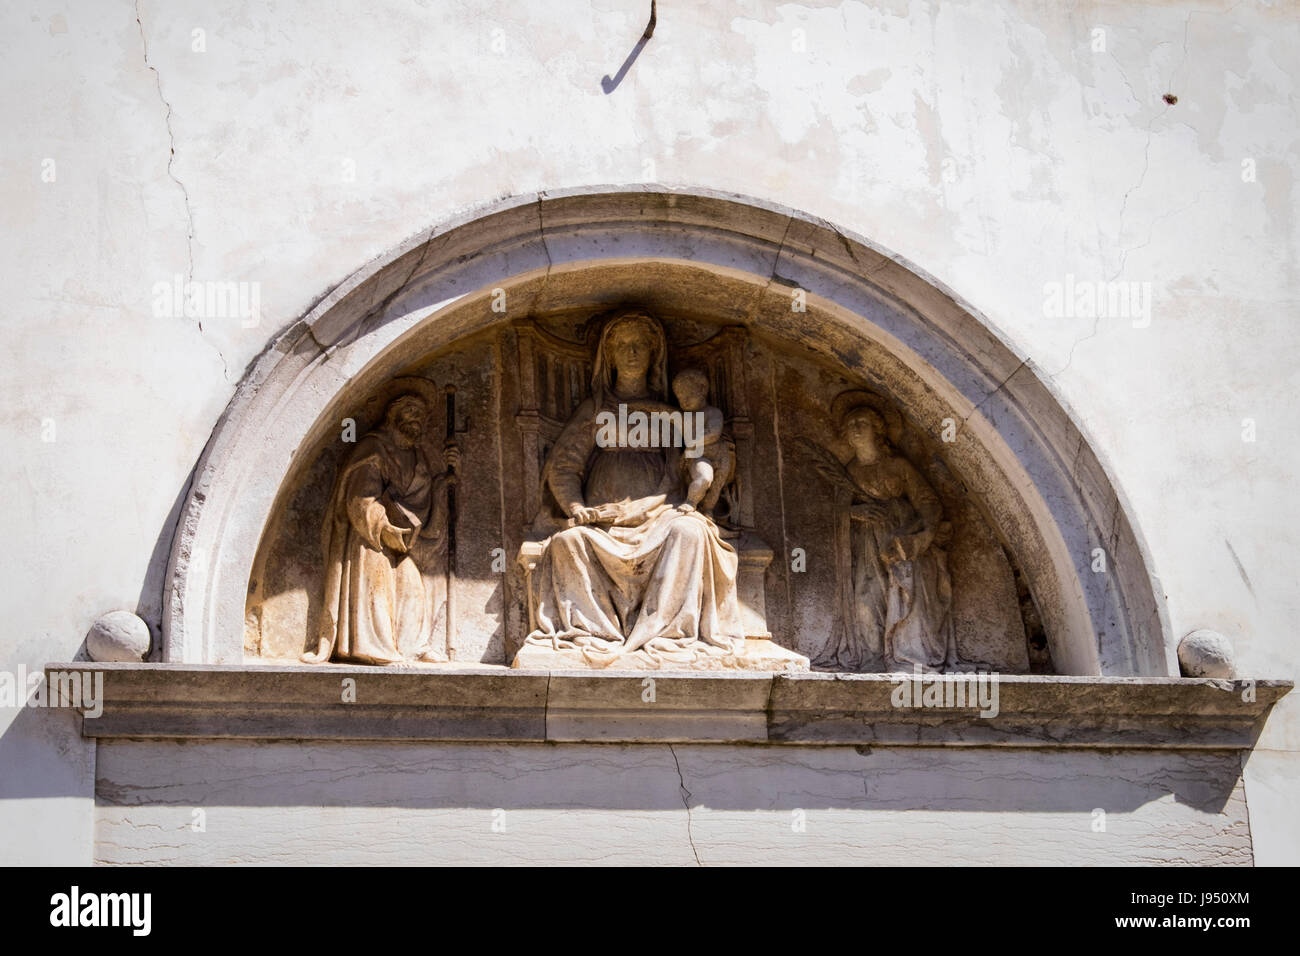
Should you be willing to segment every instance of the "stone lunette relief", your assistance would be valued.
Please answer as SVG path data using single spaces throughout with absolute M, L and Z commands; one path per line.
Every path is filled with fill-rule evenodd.
M 803 669 L 809 656 L 827 670 L 960 669 L 980 661 L 1005 672 L 1028 672 L 1021 610 L 1034 604 L 986 517 L 915 428 L 904 433 L 899 411 L 881 386 L 869 394 L 832 365 L 811 362 L 786 344 L 753 339 L 746 328 L 630 310 L 594 316 L 576 311 L 517 321 L 421 358 L 358 402 L 357 421 L 377 423 L 361 444 L 324 449 L 268 527 L 265 554 L 250 583 L 251 654 L 298 655 L 309 632 L 308 659 L 370 663 L 478 661 L 527 667 Z M 655 526 L 658 505 L 703 524 L 709 563 L 694 557 L 695 612 L 664 607 L 657 586 L 698 543 L 681 546 L 673 529 L 670 548 L 633 544 L 630 577 L 606 572 L 601 551 L 584 540 L 569 568 L 581 579 L 576 626 L 568 584 L 556 584 L 554 543 L 573 546 L 572 528 L 586 528 L 599 544 Z M 450 589 L 448 494 L 461 458 L 441 438 L 442 381 L 458 381 L 469 415 L 496 425 L 465 431 L 467 462 L 484 481 L 459 485 L 465 512 L 458 522 L 467 567 Z M 601 412 L 614 419 L 622 412 L 700 417 L 695 454 L 678 447 L 634 448 L 597 440 Z M 397 397 L 423 398 L 422 454 L 407 467 L 376 450 L 401 443 L 389 418 Z M 380 494 L 346 491 L 344 476 L 357 467 L 379 472 Z M 350 506 L 364 513 L 374 497 L 391 529 L 339 522 Z M 629 350 L 622 325 L 641 329 L 630 349 L 648 352 L 644 382 L 619 354 Z M 464 647 L 450 653 L 448 595 L 460 598 Z M 621 491 L 624 471 L 659 476 L 636 494 Z M 304 521 L 324 529 L 324 557 L 303 538 Z M 494 361 L 488 377 L 458 373 Z M 791 549 L 807 553 L 807 564 L 792 568 Z M 350 537 L 373 531 L 365 553 Z M 716 621 L 730 648 L 709 640 Z M 425 499 L 419 491 L 426 476 L 437 488 Z M 590 580 L 593 561 L 611 581 Z M 709 612 L 679 632 L 681 618 Z M 804 435 L 817 438 L 817 452 L 808 455 Z M 679 578 L 663 594 L 681 591 Z

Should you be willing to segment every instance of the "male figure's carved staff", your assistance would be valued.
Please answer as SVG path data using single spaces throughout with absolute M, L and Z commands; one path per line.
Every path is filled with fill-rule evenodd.
M 456 503 L 456 470 L 451 468 L 447 483 L 447 515 L 448 527 L 447 540 L 445 618 L 446 632 L 446 649 L 448 662 L 453 660 L 455 648 L 455 609 L 456 527 L 457 516 Z M 455 431 L 455 385 L 446 385 L 446 439 L 444 445 L 444 451 L 456 448 Z

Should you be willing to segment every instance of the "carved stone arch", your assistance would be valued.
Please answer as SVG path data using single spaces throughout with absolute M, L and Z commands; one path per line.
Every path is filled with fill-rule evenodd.
M 688 311 L 808 350 L 868 386 L 886 386 L 919 431 L 938 437 L 947 419 L 958 425 L 955 441 L 943 445 L 944 460 L 980 504 L 1033 594 L 1059 674 L 1175 676 L 1171 636 L 1144 545 L 1120 492 L 1067 408 L 981 317 L 940 284 L 901 259 L 821 220 L 768 203 L 705 191 L 630 187 L 511 199 L 440 225 L 362 268 L 278 337 L 250 368 L 206 446 L 173 541 L 163 624 L 163 660 L 190 663 L 237 663 L 242 660 L 245 600 L 260 541 L 282 492 L 349 403 L 403 371 L 412 360 L 500 322 L 549 310 L 604 309 L 631 299 L 655 309 Z M 1096 547 L 1107 552 L 1107 573 L 1091 570 Z M 800 311 L 792 309 L 793 291 L 802 290 Z M 491 308 L 505 293 L 506 315 Z

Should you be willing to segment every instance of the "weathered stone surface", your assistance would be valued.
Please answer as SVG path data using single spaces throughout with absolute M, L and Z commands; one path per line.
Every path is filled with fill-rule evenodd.
M 251 374 L 259 388 L 233 404 L 227 434 L 215 441 L 201 475 L 175 551 L 176 586 L 172 588 L 168 659 L 238 660 L 227 620 L 258 617 L 247 589 L 229 586 L 256 565 L 256 545 L 280 492 L 300 486 L 302 454 L 337 428 L 332 416 L 342 396 L 370 394 L 394 376 L 497 322 L 540 321 L 569 314 L 590 319 L 598 303 L 638 302 L 677 321 L 716 326 L 742 308 L 753 339 L 775 344 L 776 362 L 744 362 L 759 375 L 747 380 L 754 436 L 807 434 L 836 390 L 863 384 L 883 388 L 911 419 L 903 450 L 919 469 L 931 468 L 937 451 L 993 528 L 1014 568 L 993 575 L 1003 582 L 1018 571 L 1046 633 L 1051 667 L 1073 673 L 1106 672 L 1167 673 L 1166 648 L 1150 641 L 1160 608 L 1145 602 L 1151 583 L 1123 520 L 1111 576 L 1081 575 L 1081 560 L 1101 522 L 1114 523 L 1116 504 L 1048 392 L 1018 384 L 1033 374 L 1013 362 L 1002 379 L 991 370 L 997 345 L 982 340 L 979 324 L 916 277 L 888 276 L 910 313 L 880 300 L 877 286 L 895 266 L 887 260 L 869 283 L 832 265 L 847 237 L 820 224 L 801 222 L 799 241 L 764 250 L 742 203 L 697 196 L 687 204 L 698 213 L 710 208 L 713 224 L 706 230 L 674 209 L 683 196 L 650 192 L 653 202 L 610 196 L 565 196 L 553 200 L 574 223 L 536 245 L 540 209 L 517 203 L 464 227 L 470 231 L 428 243 L 428 257 L 376 266 L 385 277 L 365 301 L 387 303 L 380 318 L 344 297 L 323 302 L 317 311 L 342 310 L 360 323 L 325 356 L 270 352 Z M 759 531 L 782 556 L 769 570 L 770 619 L 783 622 L 774 638 L 788 643 L 807 625 L 789 604 L 797 598 L 789 535 L 803 533 L 780 508 L 753 514 Z M 762 370 L 784 368 L 797 353 L 838 377 L 792 403 L 807 402 L 809 421 L 789 420 L 790 393 L 781 390 L 783 410 L 759 397 L 778 383 Z M 523 623 L 517 610 L 522 590 L 507 569 L 498 580 L 471 578 L 509 601 L 482 660 L 503 660 L 520 639 L 504 630 Z M 505 254 L 443 260 L 440 255 L 483 230 Z M 222 570 L 192 593 L 185 584 L 192 554 L 207 554 Z M 792 312 L 788 287 L 769 282 L 775 256 L 784 275 L 811 293 L 806 312 Z M 464 269 L 478 270 L 476 291 L 448 299 L 438 283 Z M 509 446 L 510 407 L 497 403 L 498 471 Z M 526 316 L 493 311 L 495 289 L 526 304 Z M 955 578 L 954 612 L 978 629 L 981 619 L 961 597 L 962 579 Z M 821 649 L 830 635 L 811 619 L 812 646 L 792 646 L 805 654 Z M 258 470 L 224 474 L 225 463 L 244 460 L 256 449 Z M 773 464 L 768 452 L 747 483 L 757 491 Z M 952 443 L 935 441 L 945 421 L 962 423 Z M 191 623 L 221 636 L 186 644 Z M 1052 423 L 1026 432 L 1024 423 L 1035 417 Z M 528 483 L 502 481 L 527 499 Z M 515 356 L 502 351 L 495 367 L 507 369 Z M 784 448 L 776 457 L 777 472 L 787 469 Z M 776 486 L 800 487 L 778 473 Z M 238 509 L 226 492 L 241 489 Z M 518 533 L 503 527 L 499 542 Z M 1058 468 L 1073 461 L 1073 476 Z M 590 258 L 617 249 L 617 257 Z M 1010 593 L 1002 584 L 987 594 Z
M 1251 746 L 1271 706 L 1291 689 L 1291 682 L 1193 679 L 1087 678 L 974 674 L 950 675 L 765 674 L 752 672 L 529 671 L 492 667 L 450 669 L 445 665 L 401 665 L 385 668 L 324 665 L 312 668 L 281 666 L 57 665 L 59 669 L 103 674 L 103 715 L 82 721 L 85 735 L 106 738 L 126 736 L 545 741 L 666 740 L 689 742 L 762 742 L 795 745 L 846 744 L 1095 747 L 1119 746 L 1182 749 L 1237 749 Z
M 952 537 L 952 521 L 944 521 L 944 507 L 933 487 L 896 448 L 902 440 L 902 420 L 896 407 L 877 393 L 852 388 L 835 397 L 829 412 L 839 437 L 850 449 L 848 460 L 840 461 L 833 453 L 810 442 L 804 448 L 816 460 L 818 471 L 834 490 L 838 507 L 834 633 L 818 661 L 826 667 L 853 671 L 929 669 L 958 669 L 972 661 L 959 656 L 953 617 L 953 583 L 947 563 Z
M 1293 848 L 1300 846 L 1300 815 L 1295 814 L 1295 796 L 1300 788 L 1300 755 L 1289 751 L 1262 748 L 1258 744 L 1247 757 L 1243 771 L 1243 784 L 1249 796 L 1255 866 L 1289 866 Z M 1257 829 L 1256 819 L 1266 821 L 1267 831 Z M 1269 723 L 1277 721 L 1277 713 Z
M 509 746 L 497 744 L 371 744 L 214 741 L 199 749 L 172 741 L 120 741 L 101 743 L 96 790 L 96 863 L 307 864 L 319 862 L 319 847 L 328 846 L 334 864 L 671 865 L 823 865 L 830 861 L 871 865 L 1249 865 L 1253 859 L 1237 754 L 1211 752 L 983 750 L 871 747 L 769 748 L 691 744 Z M 195 810 L 203 811 L 204 832 L 194 830 Z
M 736 642 L 732 653 L 697 658 L 687 663 L 662 662 L 635 656 L 621 658 L 611 665 L 611 669 L 653 672 L 704 671 L 802 672 L 811 669 L 807 657 L 782 647 L 769 639 L 744 639 Z M 592 663 L 580 648 L 554 649 L 543 645 L 533 644 L 522 647 L 511 664 L 512 668 L 531 670 L 565 670 L 592 669 Z
M 738 568 L 725 573 L 717 562 L 708 580 L 720 583 L 707 608 L 737 608 L 720 617 L 738 638 L 774 637 L 773 653 L 733 655 L 706 640 L 690 648 L 660 634 L 692 633 L 692 620 L 714 621 L 718 610 L 696 609 L 677 620 L 635 615 L 631 668 L 805 670 L 809 656 L 828 669 L 884 670 L 924 659 L 927 666 L 981 665 L 1005 672 L 1026 672 L 1029 658 L 1016 575 L 996 532 L 944 459 L 946 445 L 925 435 L 885 391 L 862 391 L 844 366 L 805 357 L 787 337 L 757 337 L 698 310 L 594 312 L 577 306 L 544 313 L 536 302 L 528 319 L 502 319 L 482 332 L 426 355 L 414 353 L 404 373 L 338 400 L 342 422 L 362 434 L 381 425 L 385 408 L 402 392 L 437 393 L 444 381 L 456 387 L 459 462 L 456 575 L 444 581 L 445 549 L 423 569 L 426 592 L 455 596 L 456 662 L 509 663 L 531 668 L 604 667 L 623 650 L 622 623 L 602 620 L 600 588 L 621 596 L 628 584 L 602 584 L 620 561 L 624 577 L 649 571 L 652 587 L 637 583 L 628 593 L 629 607 L 672 605 L 689 584 L 662 572 L 683 562 L 656 538 L 645 554 L 600 557 L 598 574 L 567 565 L 597 558 L 567 556 L 562 582 L 547 565 L 547 545 L 556 534 L 582 535 L 584 549 L 640 533 L 594 508 L 582 509 L 584 530 L 563 527 L 577 521 L 557 499 L 581 495 L 591 455 L 573 441 L 591 432 L 593 383 L 617 378 L 615 350 L 600 343 L 621 314 L 649 324 L 655 378 L 627 408 L 680 414 L 668 383 L 695 372 L 709 390 L 686 400 L 716 413 L 727 450 L 717 487 L 700 485 L 699 504 L 711 495 L 713 512 L 685 519 L 719 531 L 739 556 Z M 245 611 L 249 655 L 293 660 L 304 644 L 313 648 L 327 609 L 317 598 L 334 567 L 303 528 L 331 522 L 341 506 L 329 492 L 353 454 L 337 428 L 324 429 L 313 454 L 281 494 L 255 563 Z M 844 415 L 863 394 L 890 424 L 881 465 L 863 464 L 843 431 Z M 861 514 L 874 500 L 894 518 L 865 541 Z M 685 470 L 661 510 L 691 508 Z M 598 634 L 571 634 L 551 605 L 597 626 Z M 654 530 L 665 518 L 646 511 L 643 527 Z M 879 481 L 862 476 L 883 468 L 889 474 Z M 429 430 L 442 433 L 440 409 Z M 699 647 L 726 659 L 704 660 Z M 577 650 L 575 640 L 601 643 Z M 592 294 L 579 283 L 574 297 Z
M 148 655 L 151 644 L 151 637 L 148 625 L 138 616 L 131 612 L 119 610 L 109 612 L 97 618 L 86 636 L 86 649 L 92 660 L 99 662 L 142 662 Z
M 1186 635 L 1180 642 L 1178 648 L 1178 657 L 1182 674 L 1188 677 L 1229 678 L 1233 676 L 1235 655 L 1231 642 L 1224 636 L 1216 632 L 1202 629 Z

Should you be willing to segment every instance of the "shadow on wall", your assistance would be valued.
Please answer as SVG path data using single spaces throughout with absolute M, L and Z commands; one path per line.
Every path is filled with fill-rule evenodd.
M 650 18 L 644 31 L 640 38 L 613 78 L 607 75 L 602 78 L 601 83 L 602 90 L 606 94 L 612 93 L 621 83 L 630 68 L 653 35 L 657 21 L 656 3 L 652 0 Z
M 81 736 L 81 715 L 70 707 L 18 706 L 0 732 L 0 800 L 69 797 L 89 798 L 94 791 L 95 743 Z M 173 536 L 194 476 L 192 468 L 174 500 L 153 547 L 134 611 L 148 625 L 151 635 L 149 661 L 161 660 L 161 625 L 162 601 Z M 72 660 L 85 661 L 90 659 L 84 637 Z M 25 676 L 29 676 L 45 663 L 30 666 Z
M 150 634 L 150 647 L 146 662 L 162 661 L 162 611 L 172 544 L 179 519 L 188 496 L 197 468 L 197 463 L 190 471 L 175 498 L 153 547 L 136 602 L 132 612 L 147 624 Z M 86 645 L 92 623 L 87 621 L 87 632 L 70 661 L 92 661 Z M 100 614 L 128 608 L 100 608 Z
M 95 763 L 95 744 L 80 736 L 81 718 L 72 708 L 23 707 L 18 709 L 0 735 L 0 801 L 37 798 L 77 797 L 88 798 L 93 794 Z M 0 848 L 0 861 L 6 857 Z
M 166 585 L 166 578 L 175 531 L 197 470 L 197 462 L 186 477 L 168 513 L 167 518 L 155 542 L 137 600 L 135 613 L 148 624 L 152 640 L 148 661 L 162 661 L 162 606 Z
M 857 809 L 1090 814 L 1095 807 L 1117 814 L 1169 799 L 1204 814 L 1222 814 L 1240 785 L 1240 757 L 1233 752 L 1039 751 L 1023 749 L 755 748 L 702 745 L 476 744 L 367 742 L 113 741 L 99 745 L 97 803 L 107 806 L 364 807 L 408 809 L 462 808 L 682 810 L 684 788 L 692 805 L 721 810 Z

